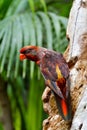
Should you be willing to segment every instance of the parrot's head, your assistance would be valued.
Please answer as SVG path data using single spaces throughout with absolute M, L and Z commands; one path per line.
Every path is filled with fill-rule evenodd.
M 32 46 L 27 46 L 23 47 L 20 51 L 20 60 L 28 59 L 36 62 L 40 61 L 40 59 L 44 56 L 45 52 L 44 54 L 44 49 L 40 48 L 42 47 Z

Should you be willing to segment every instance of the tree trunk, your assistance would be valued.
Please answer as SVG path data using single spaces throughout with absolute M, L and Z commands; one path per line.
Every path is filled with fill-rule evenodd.
M 73 5 L 70 14 L 67 30 L 67 38 L 68 38 L 70 43 L 65 53 L 64 54 L 65 57 L 67 62 L 68 62 L 70 70 L 71 86 L 70 85 L 71 93 L 71 99 L 73 118 L 71 122 L 64 121 L 60 116 L 59 116 L 55 101 L 54 96 L 50 93 L 50 89 L 48 88 L 46 88 L 44 92 L 42 97 L 43 101 L 43 105 L 44 109 L 49 115 L 49 117 L 45 120 L 43 122 L 43 130 L 86 130 L 87 128 L 87 0 L 75 0 L 73 3 Z
M 13 130 L 13 126 L 12 121 L 11 112 L 9 100 L 7 94 L 7 83 L 4 81 L 3 80 L 0 76 L 0 122 L 2 123 L 4 130 Z

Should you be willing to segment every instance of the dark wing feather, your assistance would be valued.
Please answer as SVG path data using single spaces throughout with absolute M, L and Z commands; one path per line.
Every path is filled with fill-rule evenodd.
M 69 77 L 69 72 L 68 65 L 67 65 L 65 60 L 62 55 L 62 54 L 57 53 L 53 51 L 47 51 L 47 52 L 43 58 L 42 59 L 40 66 L 41 71 L 44 78 L 46 82 L 50 88 L 58 95 L 63 98 L 64 97 L 66 97 L 66 89 L 68 90 L 68 88 L 66 88 L 66 79 Z M 63 77 L 60 82 L 59 78 L 58 80 L 58 75 L 56 71 L 56 67 L 57 65 L 59 66 L 61 73 Z M 50 86 L 49 83 L 47 83 L 49 80 L 50 82 Z
M 62 54 L 57 53 L 52 51 L 47 51 L 46 55 L 42 58 L 40 66 L 41 71 L 43 76 L 45 80 L 47 85 L 50 87 L 53 92 L 54 93 L 58 108 L 60 113 L 63 118 L 63 119 L 68 120 L 72 119 L 71 118 L 71 109 L 70 100 L 69 85 L 70 87 L 69 80 L 69 69 L 67 64 L 62 55 Z

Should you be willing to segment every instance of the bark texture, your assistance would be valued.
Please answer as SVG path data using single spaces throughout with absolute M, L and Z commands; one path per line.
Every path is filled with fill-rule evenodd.
M 3 125 L 4 130 L 13 130 L 13 126 L 12 121 L 11 112 L 9 100 L 8 98 L 6 88 L 7 90 L 7 82 L 6 84 L 4 80 L 3 82 L 3 80 L 0 76 L 0 121 Z
M 71 122 L 67 122 L 61 119 L 61 117 L 59 116 L 57 108 L 54 97 L 51 93 L 49 88 L 46 88 L 44 92 L 42 97 L 44 110 L 49 114 L 49 117 L 45 120 L 43 122 L 43 130 L 86 130 L 87 128 L 87 0 L 75 0 L 73 3 L 70 14 L 67 30 L 67 38 L 69 39 L 69 43 L 70 43 L 64 55 L 68 63 L 70 68 L 71 88 L 71 100 L 72 106 L 73 118 Z

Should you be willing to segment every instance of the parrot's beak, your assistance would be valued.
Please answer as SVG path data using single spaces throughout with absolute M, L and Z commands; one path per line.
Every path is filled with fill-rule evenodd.
M 26 55 L 24 53 L 29 47 L 30 46 L 26 46 L 22 48 L 21 47 L 20 54 L 20 60 L 22 60 L 26 59 Z
M 20 54 L 20 60 L 22 60 L 26 59 L 26 56 L 24 54 Z
M 28 59 L 29 60 L 36 61 L 34 62 L 38 61 L 37 53 L 38 51 L 38 47 L 34 46 L 26 46 L 20 49 L 20 60 Z

